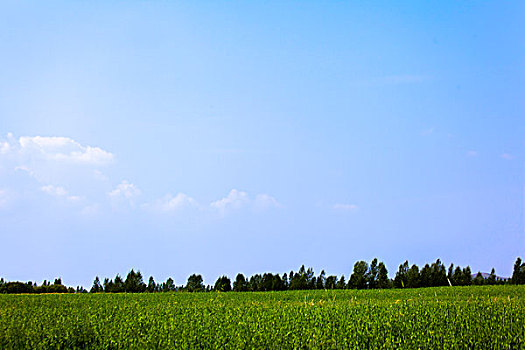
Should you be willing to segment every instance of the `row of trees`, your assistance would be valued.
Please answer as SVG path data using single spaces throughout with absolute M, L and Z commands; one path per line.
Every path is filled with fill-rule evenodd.
M 497 278 L 494 268 L 487 277 L 479 272 L 473 276 L 469 266 L 462 268 L 451 264 L 447 270 L 444 264 L 438 259 L 433 264 L 426 264 L 420 269 L 414 263 L 411 267 L 407 261 L 400 265 L 394 279 L 389 279 L 387 269 L 384 263 L 374 258 L 369 265 L 366 261 L 359 261 L 354 264 L 353 270 L 347 283 L 344 275 L 339 277 L 335 275 L 327 276 L 324 270 L 316 277 L 312 268 L 305 268 L 304 264 L 297 272 L 291 271 L 282 275 L 269 273 L 255 274 L 247 278 L 240 272 L 232 283 L 228 276 L 220 276 L 213 286 L 205 286 L 201 275 L 194 274 L 189 277 L 185 286 L 176 286 L 170 277 L 166 282 L 158 284 L 150 276 L 147 285 L 143 282 L 140 272 L 130 271 L 124 282 L 118 274 L 114 280 L 105 279 L 103 286 L 96 276 L 91 292 L 153 292 L 186 291 L 194 292 L 207 291 L 272 291 L 295 290 L 324 289 L 358 289 L 413 288 L 443 286 L 489 285 L 510 283 L 519 284 L 525 284 L 525 265 L 519 257 L 515 265 L 512 279 Z
M 149 277 L 147 285 L 140 271 L 131 270 L 124 279 L 118 273 L 114 279 L 105 278 L 102 283 L 97 275 L 90 290 L 91 293 L 115 293 L 124 292 L 128 293 L 189 291 L 190 292 L 219 291 L 225 292 L 232 291 L 271 291 L 325 289 L 358 289 L 413 288 L 441 286 L 491 285 L 508 283 L 517 284 L 525 284 L 525 265 L 519 257 L 515 263 L 512 278 L 506 279 L 497 277 L 493 268 L 488 277 L 479 272 L 474 276 L 469 266 L 463 268 L 451 264 L 447 270 L 443 263 L 438 259 L 432 264 L 425 264 L 421 269 L 415 264 L 409 265 L 408 260 L 401 264 L 393 279 L 389 279 L 387 269 L 384 263 L 374 258 L 369 265 L 366 261 L 357 261 L 347 282 L 343 276 L 327 275 L 323 269 L 317 277 L 312 268 L 305 268 L 304 264 L 297 272 L 291 271 L 282 275 L 269 273 L 251 275 L 248 279 L 241 273 L 237 274 L 233 284 L 227 276 L 220 276 L 213 286 L 204 286 L 202 275 L 192 274 L 188 279 L 186 285 L 177 286 L 172 278 L 168 278 L 165 282 L 156 283 L 153 277 Z M 51 284 L 45 280 L 40 287 L 34 282 L 6 282 L 0 278 L 0 293 L 75 293 L 88 292 L 82 287 L 75 288 L 63 286 L 59 277 Z

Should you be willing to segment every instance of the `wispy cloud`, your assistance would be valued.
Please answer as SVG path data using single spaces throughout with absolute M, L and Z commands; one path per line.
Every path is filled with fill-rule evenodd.
M 113 154 L 98 147 L 94 147 L 87 145 L 83 145 L 68 137 L 64 137 L 26 136 L 21 136 L 17 142 L 13 142 L 13 138 L 2 145 L 2 153 L 6 153 L 15 152 L 21 155 L 41 158 L 46 160 L 93 165 L 102 165 L 112 162 L 114 158 Z
M 478 154 L 478 152 L 473 150 L 470 150 L 466 152 L 466 155 L 469 157 L 476 157 Z
M 210 206 L 224 213 L 226 210 L 233 209 L 239 209 L 247 205 L 250 201 L 247 192 L 239 191 L 235 189 L 232 189 L 227 196 L 211 203 Z
M 259 194 L 255 196 L 255 199 L 250 198 L 247 192 L 236 190 L 238 189 L 232 189 L 227 196 L 211 203 L 210 202 L 210 207 L 223 215 L 229 211 L 238 210 L 242 208 L 250 208 L 259 211 L 271 208 L 282 208 L 282 205 L 273 197 L 267 194 Z
M 508 153 L 504 153 L 500 155 L 501 158 L 507 160 L 513 160 L 514 158 L 514 156 Z
M 41 186 L 40 189 L 41 191 L 51 196 L 64 198 L 71 202 L 77 202 L 83 199 L 79 196 L 69 195 L 68 191 L 64 188 L 64 187 L 51 185 Z
M 159 212 L 170 213 L 177 212 L 187 208 L 199 208 L 199 205 L 197 201 L 191 197 L 183 193 L 178 193 L 177 195 L 173 196 L 169 194 L 151 203 L 147 203 L 143 205 L 144 208 Z
M 135 205 L 135 199 L 141 195 L 141 191 L 133 184 L 125 180 L 124 179 L 121 183 L 116 186 L 116 188 L 109 192 L 108 195 L 112 201 L 113 205 L 118 205 L 124 202 L 131 205 Z
M 278 202 L 275 198 L 267 194 L 258 194 L 255 199 L 255 206 L 258 210 L 259 209 L 278 208 L 282 208 L 283 206 L 282 204 Z
M 355 211 L 359 208 L 357 205 L 353 204 L 348 204 L 338 203 L 333 205 L 333 209 L 340 211 L 346 211 L 348 212 Z

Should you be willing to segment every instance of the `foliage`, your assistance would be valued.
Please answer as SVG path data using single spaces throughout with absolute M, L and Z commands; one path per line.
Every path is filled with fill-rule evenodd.
M 521 349 L 525 347 L 525 286 L 506 285 L 502 286 L 441 287 L 420 289 L 356 290 L 314 290 L 261 293 L 172 293 L 114 294 L 0 295 L 0 349 L 216 349 L 478 349 Z

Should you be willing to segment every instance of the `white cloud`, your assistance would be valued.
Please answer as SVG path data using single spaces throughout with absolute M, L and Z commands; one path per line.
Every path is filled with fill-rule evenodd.
M 167 194 L 167 195 L 150 204 L 145 204 L 144 207 L 153 209 L 154 211 L 165 212 L 174 212 L 179 211 L 185 208 L 198 208 L 199 206 L 197 201 L 191 197 L 183 193 L 178 193 L 174 198 L 171 194 Z
M 94 147 L 87 145 L 83 145 L 76 141 L 68 137 L 26 136 L 21 136 L 17 141 L 10 132 L 6 141 L 0 142 L 0 154 L 24 158 L 39 159 L 60 162 L 93 165 L 103 165 L 112 162 L 114 158 L 113 154 L 98 147 Z
M 277 208 L 281 208 L 282 206 L 275 198 L 269 195 L 265 194 L 260 194 L 256 196 L 255 203 L 256 208 L 262 209 L 273 208 L 271 207 Z
M 80 196 L 68 195 L 68 191 L 64 188 L 60 186 L 48 185 L 40 187 L 40 190 L 45 193 L 52 196 L 57 197 L 61 197 L 66 199 L 71 202 L 77 202 L 81 200 L 82 199 Z
M 113 205 L 120 204 L 124 202 L 134 206 L 135 202 L 135 198 L 141 195 L 141 191 L 133 184 L 125 180 L 118 184 L 115 189 L 109 192 L 108 195 L 112 201 Z
M 87 146 L 82 145 L 71 138 L 63 137 L 23 136 L 19 138 L 20 153 L 24 154 L 28 154 L 32 156 L 38 156 L 50 160 L 83 164 L 96 165 L 101 165 L 109 163 L 113 160 L 114 156 L 109 152 L 97 147 Z
M 510 160 L 514 159 L 514 156 L 508 153 L 504 153 L 500 155 L 500 157 L 506 160 Z
M 133 184 L 125 180 L 123 180 L 115 189 L 108 193 L 109 196 L 115 198 L 122 197 L 127 199 L 131 199 L 140 195 L 141 191 Z
M 42 186 L 41 189 L 43 192 L 53 196 L 57 196 L 58 197 L 67 195 L 67 191 L 62 187 L 58 186 L 48 185 L 46 186 Z
M 359 208 L 357 205 L 353 204 L 344 204 L 338 203 L 333 206 L 333 209 L 337 210 L 346 211 L 354 211 L 358 209 Z
M 211 207 L 223 212 L 229 209 L 238 209 L 248 204 L 249 204 L 250 200 L 246 192 L 235 190 L 237 189 L 232 189 L 229 194 L 225 197 L 216 201 L 212 202 L 210 205 Z
M 474 157 L 478 155 L 478 152 L 471 150 L 466 153 L 468 155 L 466 156 L 473 157 Z

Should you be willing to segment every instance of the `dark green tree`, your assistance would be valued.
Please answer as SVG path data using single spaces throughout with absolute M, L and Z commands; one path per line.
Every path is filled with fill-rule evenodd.
M 466 286 L 468 286 L 472 284 L 472 273 L 469 265 L 462 270 L 462 281 L 461 285 Z
M 331 275 L 327 277 L 325 283 L 325 288 L 328 289 L 336 289 L 337 280 L 337 276 Z
M 478 272 L 473 280 L 473 284 L 476 285 L 483 285 L 485 282 L 485 280 L 481 272 Z
M 98 293 L 103 291 L 103 287 L 102 287 L 98 276 L 96 276 L 95 281 L 94 279 L 93 285 L 90 291 L 90 293 Z
M 325 271 L 323 269 L 317 278 L 316 281 L 316 289 L 324 289 L 325 287 L 326 279 L 325 275 Z
M 145 283 L 143 282 L 143 278 L 139 270 L 136 272 L 132 269 L 128 274 L 124 283 L 124 286 L 125 292 L 130 293 L 140 293 L 145 291 L 147 287 Z
M 348 284 L 348 288 L 357 289 L 367 289 L 368 276 L 369 266 L 365 261 L 359 261 L 354 264 L 353 272 L 350 277 Z
M 339 279 L 336 284 L 336 289 L 346 289 L 347 287 L 344 274 Z
M 186 286 L 186 290 L 192 292 L 201 292 L 205 291 L 205 287 L 203 283 L 203 279 L 201 275 L 193 274 L 192 275 L 188 277 L 188 280 Z
M 420 285 L 420 277 L 419 268 L 417 265 L 413 264 L 410 269 L 406 272 L 406 287 L 409 288 L 418 288 Z
M 393 283 L 395 288 L 403 288 L 407 287 L 407 274 L 409 269 L 409 265 L 408 261 L 403 262 L 405 263 L 400 264 L 397 272 L 394 279 Z
M 148 293 L 152 293 L 157 291 L 157 285 L 154 280 L 153 276 L 150 276 L 148 282 L 148 284 L 146 290 Z
M 374 258 L 371 263 L 367 274 L 367 284 L 369 289 L 373 289 L 377 288 L 378 280 L 378 262 L 377 258 Z
M 241 273 L 237 274 L 236 278 L 233 284 L 233 290 L 237 292 L 241 292 L 249 290 L 248 289 L 248 288 L 245 276 Z
M 226 276 L 220 276 L 215 283 L 214 288 L 215 291 L 227 292 L 231 291 L 231 283 L 230 279 Z
M 448 285 L 446 271 L 446 269 L 442 262 L 438 258 L 431 266 L 431 286 L 444 286 Z
M 389 278 L 388 277 L 388 272 L 386 267 L 384 263 L 380 262 L 378 265 L 378 272 L 377 287 L 380 288 L 391 288 L 391 282 Z
M 425 264 L 423 268 L 420 271 L 420 286 L 423 287 L 430 287 L 432 284 L 432 272 L 430 266 L 427 264 Z
M 451 282 L 453 286 L 459 286 L 463 285 L 463 274 L 462 270 L 460 266 L 457 266 L 455 269 L 453 274 L 452 275 Z
M 511 278 L 511 282 L 514 284 L 525 284 L 525 263 L 522 263 L 522 260 L 519 256 L 514 264 L 513 273 Z
M 495 273 L 495 269 L 493 267 L 491 271 L 491 272 L 487 279 L 487 284 L 491 285 L 495 285 L 497 281 L 497 278 Z

